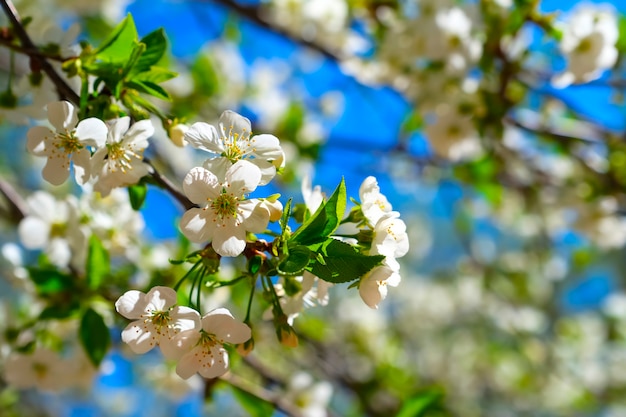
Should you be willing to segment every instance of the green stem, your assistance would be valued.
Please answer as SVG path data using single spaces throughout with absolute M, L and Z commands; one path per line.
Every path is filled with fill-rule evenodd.
M 186 279 L 200 266 L 201 266 L 202 261 L 199 261 L 178 281 L 175 285 L 173 289 L 177 292 L 179 288 Z
M 251 283 L 252 283 L 249 297 L 248 302 L 246 314 L 244 321 L 244 323 L 248 323 L 250 318 L 252 304 L 255 291 L 256 284 L 258 276 L 254 275 L 251 279 Z

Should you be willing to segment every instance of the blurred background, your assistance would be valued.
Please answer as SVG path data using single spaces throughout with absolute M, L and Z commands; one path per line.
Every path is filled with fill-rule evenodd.
M 162 63 L 180 75 L 164 84 L 173 100 L 154 102 L 182 123 L 215 122 L 223 110 L 232 109 L 251 119 L 255 133 L 275 133 L 287 155 L 287 168 L 272 190 L 302 203 L 300 185 L 306 174 L 328 194 L 345 177 L 348 195 L 358 199 L 360 183 L 371 174 L 406 224 L 412 248 L 400 261 L 402 281 L 374 311 L 363 303 L 356 289 L 341 284 L 331 288 L 329 305 L 304 309 L 293 323 L 301 345 L 292 349 L 278 344 L 270 322 L 257 325 L 254 352 L 244 359 L 233 358 L 233 377 L 225 381 L 181 380 L 156 351 L 138 358 L 120 344 L 119 334 L 124 323 L 118 318 L 109 320 L 113 344 L 89 386 L 62 392 L 12 389 L 2 384 L 0 416 L 211 416 L 215 415 L 390 416 L 626 416 L 626 304 L 623 247 L 626 242 L 626 124 L 623 57 L 626 50 L 626 2 L 619 0 L 601 2 L 502 0 L 459 1 L 411 0 L 242 0 L 32 1 L 14 2 L 22 17 L 34 17 L 28 29 L 34 40 L 54 40 L 54 25 L 74 34 L 67 46 L 83 38 L 97 45 L 127 13 L 132 14 L 140 37 L 163 27 L 171 48 Z M 139 286 L 181 271 L 168 264 L 180 240 L 177 223 L 184 209 L 164 191 L 151 185 L 141 213 L 144 246 L 126 257 L 137 267 L 132 279 Z M 2 221 L 2 266 L 0 288 L 3 357 L 8 356 L 11 327 L 30 316 L 22 268 L 37 255 L 20 247 L 14 222 Z M 5 102 L 0 109 L 0 175 L 24 197 L 41 187 L 41 164 L 24 151 L 26 129 Z M 188 169 L 203 160 L 196 150 L 175 145 L 159 126 L 146 154 L 178 185 Z M 207 304 L 236 303 L 248 296 L 236 290 L 207 294 Z M 28 73 L 28 60 L 1 54 L 4 81 L 10 82 L 9 67 Z M 573 68 L 577 58 L 598 66 L 580 78 Z M 582 53 L 614 47 L 615 60 L 601 58 Z M 222 266 L 222 274 L 236 276 L 237 262 Z M 294 411 L 280 407 L 278 397 L 296 406 Z M 36 104 L 39 97 L 31 91 L 25 106 Z M 580 46 L 588 30 L 591 46 Z M 598 11 L 612 17 L 602 22 Z M 600 20 L 603 29 L 589 29 Z M 579 78 L 566 81 L 568 71 Z

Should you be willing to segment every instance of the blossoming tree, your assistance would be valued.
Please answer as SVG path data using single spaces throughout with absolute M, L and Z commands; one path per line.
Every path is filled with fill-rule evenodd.
M 206 402 L 227 385 L 239 405 L 251 415 L 271 415 L 275 410 L 294 416 L 355 415 L 387 416 L 500 415 L 502 411 L 548 415 L 620 412 L 619 398 L 626 381 L 609 371 L 623 361 L 626 347 L 624 295 L 618 290 L 588 315 L 571 315 L 554 300 L 569 294 L 564 282 L 626 244 L 623 128 L 611 130 L 571 105 L 561 93 L 584 83 L 620 89 L 626 22 L 611 6 L 580 4 L 569 13 L 547 12 L 534 0 L 432 1 L 269 0 L 257 3 L 215 0 L 198 7 L 232 13 L 221 37 L 186 61 L 169 54 L 168 33 L 158 22 L 140 35 L 141 10 L 125 14 L 121 2 L 0 1 L 5 18 L 0 33 L 0 64 L 6 88 L 0 96 L 0 121 L 12 144 L 3 144 L 9 168 L 0 172 L 4 273 L 11 296 L 3 305 L 0 344 L 0 376 L 7 393 L 0 403 L 17 416 L 29 411 L 28 390 L 60 394 L 85 389 L 106 372 L 112 354 L 156 356 L 165 371 L 154 378 L 154 389 L 172 393 L 192 390 L 199 380 Z M 333 142 L 327 125 L 339 117 L 337 91 L 314 96 L 295 88 L 286 94 L 292 63 L 253 61 L 242 52 L 255 42 L 245 30 L 250 23 L 298 44 L 302 69 L 331 62 L 338 75 L 368 91 L 389 91 L 404 108 L 391 145 L 382 149 L 375 167 L 352 184 L 337 174 L 334 190 L 312 185 L 311 168 Z M 451 182 L 460 196 L 454 203 L 444 201 L 447 226 L 418 220 L 419 203 L 390 196 L 384 188 L 443 193 Z M 163 223 L 175 217 L 177 236 L 166 241 L 153 237 L 143 216 L 150 211 Z M 161 215 L 162 207 L 147 207 L 155 192 L 177 205 L 176 216 Z M 434 243 L 455 240 L 460 250 L 444 252 Z M 341 157 L 334 168 L 349 171 L 348 157 Z M 581 239 L 568 247 L 568 233 Z M 73 24 L 61 31 L 59 21 Z M 437 253 L 447 260 L 437 266 Z

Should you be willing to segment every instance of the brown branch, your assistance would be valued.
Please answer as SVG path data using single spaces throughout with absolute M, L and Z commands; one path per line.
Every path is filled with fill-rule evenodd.
M 52 81 L 55 85 L 59 94 L 60 98 L 71 102 L 78 106 L 80 102 L 80 98 L 76 92 L 65 82 L 48 61 L 48 60 L 39 54 L 31 54 L 30 57 Z M 0 0 L 0 5 L 11 22 L 14 31 L 25 50 L 39 50 L 33 42 L 22 24 L 17 11 L 14 6 L 11 0 Z
M 25 201 L 23 199 L 10 184 L 10 183 L 0 178 L 0 194 L 4 197 L 8 204 L 8 216 L 11 221 L 15 223 L 19 223 L 25 216 L 28 211 Z
M 160 174 L 149 159 L 144 157 L 144 162 L 148 165 L 149 169 L 149 173 L 151 177 L 159 186 L 167 191 L 187 210 L 198 206 L 192 202 L 167 179 L 167 178 Z

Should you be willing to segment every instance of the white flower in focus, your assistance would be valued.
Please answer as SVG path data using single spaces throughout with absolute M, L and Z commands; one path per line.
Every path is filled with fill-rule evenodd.
M 59 391 L 66 387 L 66 364 L 58 354 L 45 348 L 38 348 L 30 354 L 15 353 L 11 354 L 7 360 L 4 367 L 4 377 L 9 385 L 19 389 L 31 388 L 34 387 L 41 390 L 52 391 Z
M 362 299 L 370 308 L 377 309 L 379 304 L 387 295 L 387 286 L 398 286 L 401 280 L 401 278 L 398 272 L 395 268 L 385 264 L 374 268 L 361 278 L 359 285 L 359 293 Z
M 56 200 L 52 195 L 42 191 L 37 191 L 27 198 L 27 203 L 29 211 L 18 226 L 18 232 L 23 245 L 29 249 L 43 249 L 50 262 L 59 267 L 67 267 L 70 263 L 77 268 L 82 268 L 86 248 L 87 232 L 78 224 L 77 202 L 74 196 L 68 196 L 66 200 Z
M 251 124 L 248 119 L 232 111 L 224 111 L 220 117 L 219 122 L 219 130 L 211 125 L 201 122 L 193 124 L 183 137 L 192 146 L 216 155 L 204 162 L 204 167 L 220 178 L 224 178 L 226 171 L 236 162 L 244 159 L 258 166 L 262 174 L 260 185 L 268 184 L 276 173 L 277 168 L 284 166 L 284 154 L 276 137 L 272 135 L 266 134 L 251 136 Z
M 54 185 L 59 185 L 66 181 L 69 175 L 71 161 L 73 162 L 76 180 L 81 185 L 87 181 L 91 174 L 90 163 L 91 153 L 89 147 L 99 148 L 104 145 L 107 133 L 107 128 L 104 122 L 96 118 L 89 118 L 78 122 L 77 110 L 72 104 L 66 101 L 48 103 L 48 120 L 54 126 L 55 131 L 43 126 L 34 126 L 27 133 L 27 149 L 36 156 L 46 156 L 48 160 L 42 172 L 44 179 Z
M 370 255 L 383 255 L 390 259 L 395 259 L 406 255 L 409 249 L 409 240 L 406 231 L 406 224 L 399 217 L 399 212 L 390 212 L 383 215 L 376 224 L 374 228 L 374 235 L 370 251 Z
M 386 196 L 381 193 L 376 178 L 372 176 L 368 176 L 362 183 L 359 189 L 359 195 L 361 203 L 361 209 L 365 217 L 371 225 L 376 225 L 382 216 L 392 210 L 392 206 L 387 199 Z
M 220 308 L 207 313 L 202 319 L 202 329 L 198 331 L 191 330 L 179 333 L 175 338 L 180 359 L 176 369 L 177 374 L 183 379 L 187 379 L 197 373 L 206 378 L 216 378 L 227 372 L 229 364 L 229 358 L 227 350 L 222 346 L 226 343 L 235 344 L 243 343 L 251 338 L 251 329 L 245 324 L 236 320 L 226 308 Z
M 200 243 L 211 241 L 215 251 L 222 256 L 237 256 L 243 252 L 246 244 L 246 232 L 261 233 L 266 229 L 270 218 L 270 211 L 257 199 L 246 199 L 245 195 L 255 190 L 261 178 L 261 172 L 257 166 L 245 160 L 240 160 L 233 165 L 225 172 L 225 182 L 220 182 L 212 172 L 200 167 L 193 168 L 186 176 L 183 185 L 184 192 L 191 201 L 201 208 L 192 208 L 183 214 L 180 224 L 181 230 L 186 237 L 193 242 Z
M 134 353 L 141 354 L 148 352 L 158 344 L 162 353 L 168 359 L 174 357 L 176 348 L 173 338 L 180 332 L 187 330 L 197 330 L 200 326 L 200 317 L 197 311 L 185 306 L 174 306 L 177 301 L 176 291 L 168 287 L 158 286 L 153 288 L 146 294 L 136 290 L 131 290 L 122 295 L 115 303 L 116 310 L 123 316 L 134 321 L 129 324 L 122 332 L 122 340 L 127 343 Z
M 107 196 L 113 188 L 136 184 L 142 177 L 148 174 L 147 166 L 143 161 L 143 153 L 148 145 L 148 140 L 154 133 L 154 128 L 150 120 L 142 120 L 135 123 L 129 129 L 130 117 L 122 117 L 109 122 L 109 131 L 105 146 L 97 150 L 93 156 L 92 173 L 95 178 L 94 191 L 100 192 L 103 196 Z
M 563 88 L 573 83 L 584 83 L 598 78 L 604 70 L 609 69 L 617 62 L 618 51 L 615 45 L 619 36 L 617 17 L 612 9 L 596 5 L 587 4 L 579 7 L 573 12 L 570 19 L 565 25 L 560 45 L 560 49 L 566 56 L 568 63 L 566 71 L 556 76 L 552 81 L 555 87 Z

